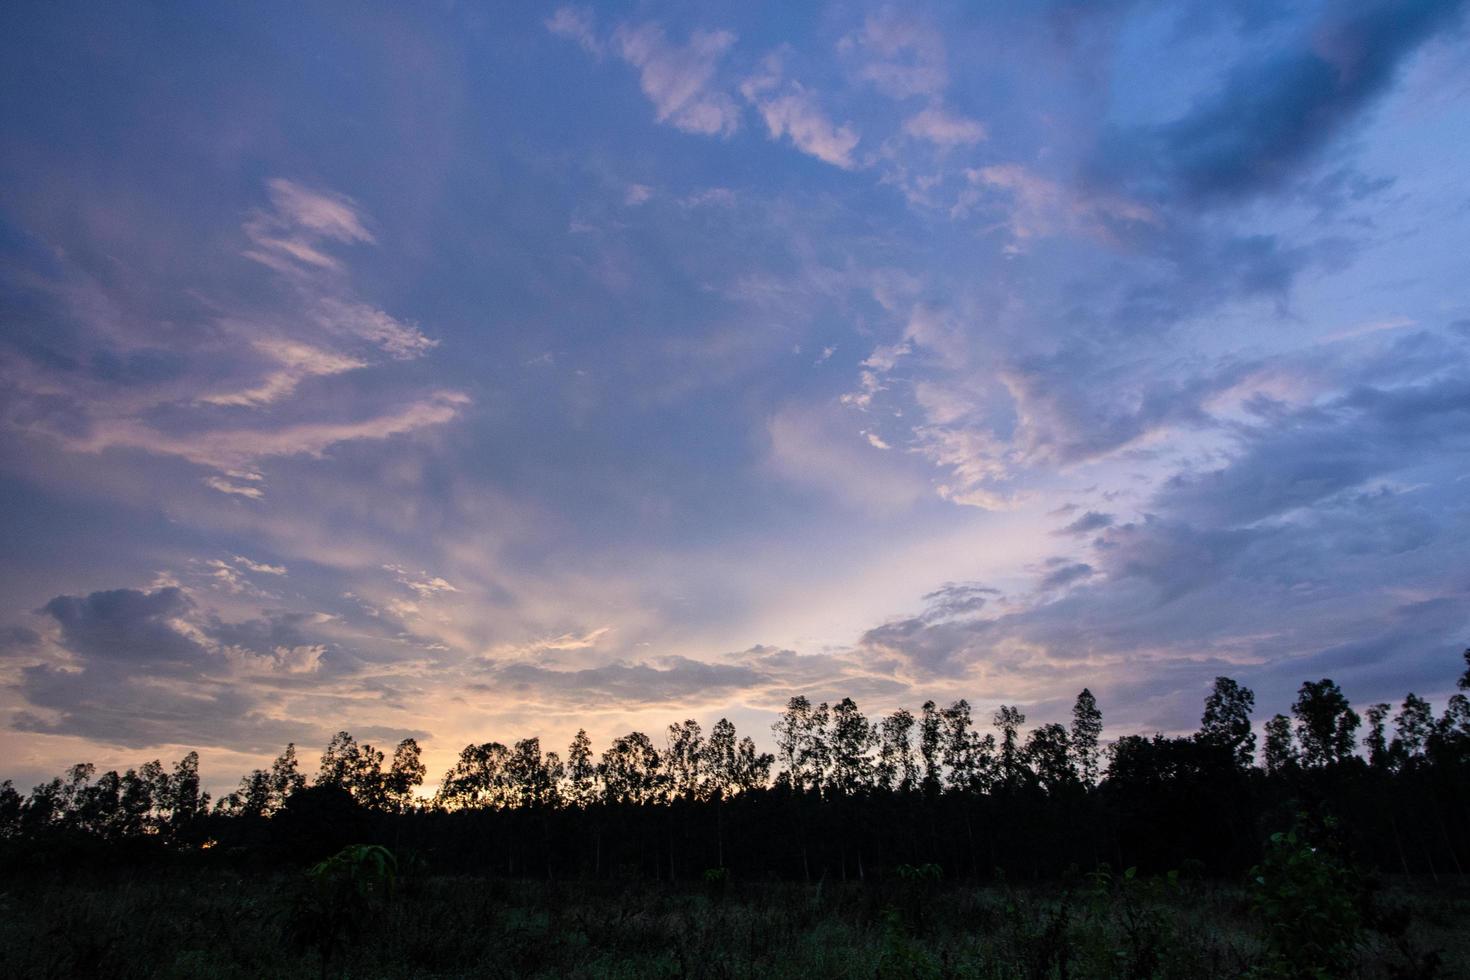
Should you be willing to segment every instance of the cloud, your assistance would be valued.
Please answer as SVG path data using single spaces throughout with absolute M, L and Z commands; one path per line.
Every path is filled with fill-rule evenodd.
M 1038 591 L 1052 591 L 1064 588 L 1089 577 L 1093 574 L 1094 570 L 1091 565 L 1084 563 L 1065 563 L 1057 566 L 1047 573 L 1038 584 Z
M 263 499 L 264 491 L 261 487 L 247 484 L 238 484 L 220 476 L 207 476 L 202 483 L 210 488 L 224 494 L 244 497 L 248 499 Z
M 325 296 L 317 303 L 314 319 L 329 334 L 354 338 L 365 341 L 396 360 L 410 360 L 423 356 L 439 345 L 439 341 L 423 334 L 415 324 L 406 323 L 365 303 L 333 296 Z
M 1160 504 L 1192 521 L 1239 527 L 1283 515 L 1430 459 L 1461 456 L 1470 450 L 1470 382 L 1461 377 L 1449 377 L 1385 389 L 1363 385 L 1318 405 L 1311 405 L 1261 425 L 1238 430 L 1244 449 L 1224 467 L 1196 474 L 1179 474 L 1160 491 Z
M 251 572 L 276 576 L 286 576 L 287 568 L 283 565 L 272 565 L 255 561 L 237 554 L 233 559 L 236 564 Z
M 60 595 L 52 599 L 39 611 L 49 616 L 61 627 L 61 644 L 85 659 L 143 667 L 153 671 L 192 674 L 204 663 L 208 654 L 199 644 L 177 626 L 183 617 L 194 610 L 194 604 L 179 587 L 167 587 L 148 594 L 127 588 L 93 593 L 87 596 Z
M 1194 377 L 1140 372 L 1137 363 L 1123 368 L 1092 344 L 1080 342 L 1046 355 L 1024 357 L 1000 370 L 999 378 L 1014 401 L 1017 420 L 1013 442 L 1022 458 L 1032 465 L 1048 461 L 1066 464 L 1102 458 L 1167 429 L 1208 427 L 1214 423 L 1204 406 L 1212 397 L 1233 387 L 1246 372 L 1245 366 L 1231 365 Z
M 908 118 L 904 123 L 904 132 L 917 139 L 923 139 L 942 147 L 969 146 L 985 140 L 989 134 L 981 122 L 951 112 L 939 106 L 931 106 Z
M 1051 532 L 1056 535 L 1083 535 L 1107 528 L 1114 524 L 1114 519 L 1112 515 L 1095 511 L 1088 511 L 1083 515 L 1059 530 Z
M 342 679 L 355 661 L 317 631 L 332 618 L 312 613 L 277 612 L 255 619 L 227 620 L 202 606 L 178 585 L 146 591 L 126 588 L 55 597 L 37 612 L 55 623 L 58 657 L 36 645 L 0 654 L 43 660 L 20 668 L 18 690 L 28 707 L 12 715 L 12 727 L 19 731 L 69 735 L 132 748 L 170 744 L 227 748 L 248 752 L 274 751 L 288 740 L 321 739 L 325 727 L 300 720 L 285 709 L 282 691 L 311 695 Z M 283 574 L 285 570 L 236 557 L 236 564 L 264 574 Z M 231 569 L 225 562 L 210 562 L 212 570 Z
M 556 35 L 575 41 L 589 54 L 598 59 L 603 55 L 604 46 L 594 31 L 594 13 L 590 8 L 565 6 L 557 9 L 552 16 L 544 22 L 547 30 Z
M 890 461 L 895 454 L 873 453 L 869 441 L 855 434 L 841 420 L 824 411 L 788 406 L 771 417 L 766 425 L 770 441 L 769 465 L 780 475 L 791 481 L 820 489 L 856 506 L 870 510 L 887 511 L 906 508 L 927 492 L 925 482 L 902 461 Z
M 146 682 L 104 681 L 88 672 L 72 673 L 42 665 L 24 669 L 21 689 L 28 702 L 43 712 L 24 710 L 14 713 L 11 724 L 14 731 L 77 737 L 108 745 L 137 749 L 167 745 L 207 748 L 215 746 L 259 754 L 277 751 L 288 742 L 325 743 L 330 729 L 311 721 L 273 717 L 265 704 L 241 690 L 226 686 L 177 692 Z
M 321 250 L 326 242 L 349 244 L 375 242 L 374 237 L 365 227 L 355 202 L 345 196 L 322 190 L 312 190 L 285 178 L 272 178 L 266 182 L 272 208 L 255 212 L 243 227 L 253 246 L 242 254 L 279 272 L 294 273 L 306 270 L 341 270 L 339 260 Z
M 354 370 L 367 366 L 365 362 L 352 357 L 318 349 L 304 344 L 281 340 L 259 340 L 254 345 L 257 351 L 282 367 L 278 370 L 271 372 L 260 382 L 250 388 L 201 396 L 198 401 L 205 404 L 230 407 L 257 407 L 269 404 L 292 394 L 301 382 L 311 377 L 323 377 Z
M 179 457 L 201 466 L 224 471 L 245 469 L 267 458 L 286 456 L 321 456 L 327 449 L 342 443 L 361 440 L 382 440 L 450 422 L 459 416 L 470 399 L 461 393 L 445 391 L 387 412 L 359 420 L 298 423 L 271 429 L 249 428 L 207 430 L 185 435 L 167 434 L 134 419 L 98 423 L 86 437 L 70 441 L 72 450 L 97 453 L 120 447 Z M 245 487 L 212 477 L 206 477 L 217 490 L 222 483 L 230 488 L 224 492 L 253 496 L 254 487 Z
M 1288 47 L 1254 56 L 1235 67 L 1220 84 L 1175 121 L 1143 130 L 1115 132 L 1101 167 L 1121 175 L 1139 168 L 1170 191 L 1192 200 L 1229 198 L 1278 187 L 1362 112 L 1392 81 L 1402 63 L 1426 40 L 1457 21 L 1463 0 L 1425 0 L 1407 5 L 1387 0 L 1325 7 L 1322 17 Z
M 421 599 L 427 599 L 439 594 L 460 592 L 460 590 L 440 576 L 434 576 L 423 570 L 413 574 L 400 566 L 389 564 L 383 566 L 383 569 L 394 573 L 398 582 L 412 591 Z
M 795 147 L 802 152 L 843 169 L 853 169 L 852 154 L 861 137 L 848 125 L 835 125 L 820 109 L 813 94 L 803 89 L 794 87 L 781 95 L 759 99 L 758 106 L 772 140 L 788 136 Z
M 1065 234 L 1080 234 L 1110 240 L 1138 225 L 1156 225 L 1160 220 L 1153 210 L 1143 204 L 1115 195 L 1068 186 L 1049 179 L 1020 164 L 1008 163 L 965 170 L 968 187 L 958 197 L 951 210 L 951 217 L 963 217 L 984 203 L 1001 201 L 1011 235 L 1019 241 Z
M 940 94 L 948 83 L 945 48 L 942 36 L 937 29 L 920 21 L 905 19 L 890 11 L 868 16 L 862 29 L 847 36 L 839 44 L 839 51 L 859 56 L 862 61 L 858 70 L 861 78 L 892 98 L 899 99 Z
M 863 633 L 854 649 L 895 658 L 917 677 L 964 677 L 972 686 L 1041 695 L 1083 673 L 1093 690 L 1122 704 L 1124 724 L 1170 728 L 1193 726 L 1199 694 L 1215 674 L 1227 673 L 1257 687 L 1261 703 L 1285 705 L 1302 677 L 1329 674 L 1350 685 L 1354 698 L 1391 699 L 1404 686 L 1444 685 L 1470 623 L 1470 583 L 1457 554 L 1470 525 L 1470 511 L 1446 503 L 1462 498 L 1464 462 L 1470 455 L 1470 391 L 1464 383 L 1464 353 L 1410 360 L 1413 337 L 1390 343 L 1381 356 L 1360 357 L 1331 367 L 1338 391 L 1272 407 L 1268 415 L 1220 429 L 1229 440 L 1203 459 L 1176 458 L 1174 476 L 1160 482 L 1143 505 L 1148 517 L 1125 525 L 1098 511 L 1087 511 L 1058 533 L 1090 536 L 1086 559 L 1056 557 L 1043 563 L 1035 592 L 947 615 L 926 613 L 885 623 Z
M 765 682 L 767 677 L 749 666 L 709 663 L 673 656 L 650 662 L 608 665 L 575 670 L 558 670 L 527 663 L 490 664 L 491 681 L 483 689 L 548 703 L 588 707 L 670 705 L 687 706 L 692 699 L 717 700 L 727 695 Z
M 852 154 L 861 137 L 850 124 L 837 125 L 823 112 L 814 93 L 795 81 L 783 82 L 781 56 L 775 53 L 766 59 L 760 72 L 747 78 L 741 85 L 742 95 L 757 108 L 766 124 L 769 137 L 773 140 L 789 137 L 793 145 L 801 152 L 843 169 L 854 169 Z
M 683 47 L 669 43 L 662 27 L 654 23 L 646 23 L 636 28 L 620 27 L 613 34 L 613 45 L 622 59 L 640 71 L 640 87 L 655 107 L 657 120 L 686 132 L 723 137 L 729 136 L 739 127 L 739 110 L 731 97 L 712 86 L 719 61 L 736 40 L 734 33 L 722 30 L 694 30 Z

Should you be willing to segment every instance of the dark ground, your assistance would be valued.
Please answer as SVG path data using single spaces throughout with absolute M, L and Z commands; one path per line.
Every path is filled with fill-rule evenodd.
M 0 884 L 0 977 L 383 978 L 437 977 L 1145 977 L 1196 978 L 1291 975 L 1271 961 L 1269 932 L 1246 887 L 1201 880 L 1091 875 L 1047 886 L 951 885 L 915 869 L 880 883 L 764 884 L 709 880 L 695 883 L 557 882 L 418 874 L 405 867 L 389 884 L 362 880 L 328 883 L 305 872 L 175 868 L 23 874 Z M 1355 935 L 1346 977 L 1470 977 L 1470 880 L 1385 879 L 1375 885 L 1371 912 Z

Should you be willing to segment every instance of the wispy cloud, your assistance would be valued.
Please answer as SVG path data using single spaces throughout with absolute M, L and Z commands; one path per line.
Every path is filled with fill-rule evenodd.
M 855 163 L 852 155 L 861 138 L 851 125 L 834 123 L 821 108 L 816 94 L 797 82 L 784 80 L 780 54 L 773 54 L 767 58 L 760 72 L 747 78 L 741 85 L 742 93 L 760 112 L 772 140 L 788 137 L 797 150 L 840 168 L 853 170 Z
M 695 30 L 683 46 L 670 43 L 661 25 L 646 23 L 636 27 L 620 27 L 613 34 L 612 43 L 620 57 L 640 71 L 640 87 L 655 107 L 656 119 L 686 132 L 722 137 L 731 135 L 739 126 L 739 109 L 732 98 L 713 84 L 721 58 L 735 42 L 737 36 L 726 30 Z
M 928 141 L 942 147 L 969 146 L 985 140 L 988 136 L 987 128 L 980 122 L 937 106 L 931 106 L 908 118 L 904 123 L 904 131 L 910 136 Z
M 559 7 L 545 22 L 545 26 L 551 33 L 575 41 L 589 54 L 595 57 L 601 57 L 604 50 L 604 44 L 595 32 L 595 16 L 591 8 L 568 6 Z
M 375 239 L 362 223 L 358 209 L 351 199 L 328 191 L 312 190 L 285 178 L 273 178 L 266 183 L 272 207 L 256 211 L 245 224 L 245 232 L 252 245 L 243 252 L 245 256 L 283 273 L 311 270 L 341 270 L 340 260 L 322 250 L 327 243 L 372 243 Z

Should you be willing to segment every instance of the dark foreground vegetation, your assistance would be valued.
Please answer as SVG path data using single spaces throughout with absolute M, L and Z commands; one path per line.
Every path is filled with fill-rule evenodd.
M 1462 883 L 1404 880 L 1346 893 L 1339 905 L 1326 890 L 1312 896 L 1328 915 L 1298 915 L 1281 924 L 1268 919 L 1259 890 L 1178 876 L 1143 877 L 1097 873 L 1040 885 L 956 883 L 925 877 L 921 868 L 862 883 L 576 882 L 413 874 L 358 886 L 285 871 L 244 873 L 216 866 L 179 866 L 138 874 L 86 872 L 46 881 L 28 877 L 6 883 L 0 917 L 0 973 L 8 977 L 182 978 L 675 977 L 1110 978 L 1361 977 L 1378 979 L 1470 976 L 1470 889 Z
M 723 719 L 706 738 L 695 721 L 670 726 L 664 747 L 634 731 L 596 757 L 580 732 L 564 759 L 532 740 L 468 745 L 431 799 L 418 794 L 425 772 L 412 739 L 385 754 L 340 732 L 309 785 L 292 747 L 211 807 L 192 754 L 170 769 L 155 762 L 119 775 L 83 765 L 25 795 L 0 783 L 0 976 L 562 976 L 1469 977 L 1470 700 L 1458 693 L 1440 714 L 1416 695 L 1357 714 L 1332 680 L 1303 683 L 1290 715 L 1273 716 L 1257 766 L 1251 691 L 1221 676 L 1206 701 L 1199 731 L 1187 737 L 1129 736 L 1101 746 L 1102 715 L 1088 690 L 1079 694 L 1071 721 L 1022 732 L 1023 713 L 1003 706 L 982 732 L 965 700 L 870 722 L 849 699 L 829 706 L 794 697 L 773 729 L 777 754 L 764 754 Z M 1470 689 L 1470 650 L 1459 687 Z

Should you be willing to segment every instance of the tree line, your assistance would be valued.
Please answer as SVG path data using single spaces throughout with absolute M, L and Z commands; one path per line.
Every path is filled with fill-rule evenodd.
M 1198 731 L 1186 736 L 1128 735 L 1104 746 L 1102 712 L 1087 688 L 1077 695 L 1069 721 L 1027 729 L 1019 707 L 1003 705 L 984 724 L 965 699 L 869 719 L 849 697 L 831 704 L 793 696 L 771 728 L 774 753 L 764 752 L 723 718 L 708 733 L 693 719 L 668 726 L 661 745 L 637 730 L 617 738 L 598 756 L 584 730 L 577 733 L 563 756 L 534 738 L 466 745 L 430 797 L 420 792 L 427 772 L 416 740 L 404 738 L 390 754 L 343 731 L 331 738 L 310 781 L 293 745 L 215 802 L 201 789 L 195 752 L 170 769 L 155 761 L 120 774 L 81 764 L 25 795 L 0 782 L 0 837 L 7 842 L 140 842 L 156 850 L 221 847 L 229 853 L 286 856 L 351 840 L 384 839 L 449 863 L 519 874 L 677 877 L 713 867 L 766 877 L 864 876 L 876 868 L 933 862 L 962 874 L 1016 873 L 1038 877 L 1105 862 L 1237 871 L 1256 859 L 1265 836 L 1302 810 L 1337 816 L 1365 860 L 1396 871 L 1461 872 L 1470 854 L 1452 828 L 1470 826 L 1470 698 L 1459 692 L 1437 716 L 1428 701 L 1410 692 L 1399 707 L 1374 703 L 1361 718 L 1331 679 L 1304 682 L 1289 712 L 1268 719 L 1257 756 L 1253 691 L 1222 675 L 1207 694 Z M 1469 649 L 1459 688 L 1470 691 Z

